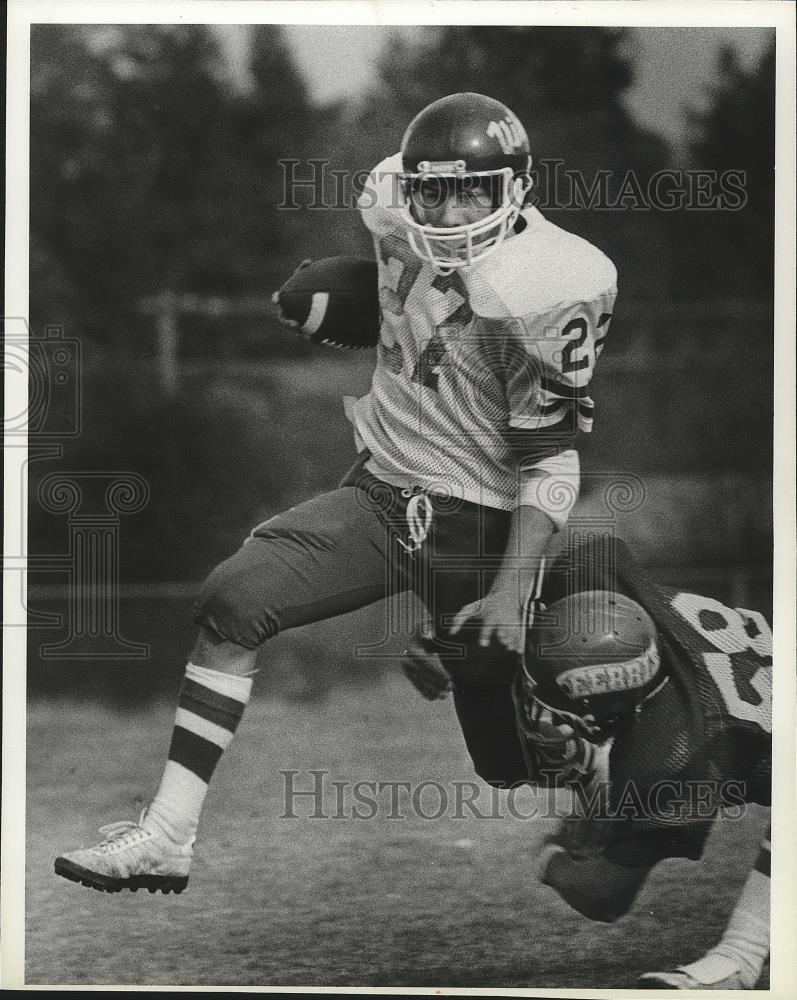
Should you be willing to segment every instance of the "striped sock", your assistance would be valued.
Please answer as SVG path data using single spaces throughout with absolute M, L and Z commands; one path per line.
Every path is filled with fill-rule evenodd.
M 222 673 L 189 663 L 180 691 L 174 729 L 167 762 L 158 792 L 147 810 L 145 824 L 152 823 L 177 843 L 186 843 L 195 835 L 201 810 L 212 774 L 223 752 L 231 741 L 250 696 L 253 678 Z

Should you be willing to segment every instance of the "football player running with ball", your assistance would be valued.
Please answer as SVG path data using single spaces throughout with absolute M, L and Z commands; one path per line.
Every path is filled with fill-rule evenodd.
M 200 812 L 214 768 L 231 740 L 250 696 L 259 651 L 279 632 L 361 608 L 399 591 L 414 591 L 427 613 L 407 656 L 433 655 L 445 663 L 461 725 L 478 773 L 489 780 L 523 780 L 526 773 L 514 720 L 511 685 L 523 646 L 525 608 L 549 540 L 564 524 L 577 495 L 579 472 L 574 435 L 592 428 L 593 404 L 586 392 L 612 316 L 616 292 L 616 268 L 597 248 L 548 222 L 529 201 L 531 157 L 526 132 L 511 110 L 489 97 L 465 92 L 444 98 L 423 109 L 406 130 L 400 152 L 375 168 L 358 203 L 374 242 L 382 328 L 372 332 L 377 357 L 371 392 L 349 407 L 360 458 L 339 488 L 310 500 L 256 527 L 241 549 L 209 574 L 194 609 L 199 632 L 184 678 L 167 762 L 157 794 L 136 822 L 113 823 L 100 845 L 58 857 L 57 874 L 106 892 L 142 888 L 179 892 L 186 886 Z M 307 335 L 316 335 L 335 296 L 320 292 L 300 326 Z M 506 761 L 517 761 L 517 772 L 507 774 Z M 318 338 L 346 344 L 345 335 Z

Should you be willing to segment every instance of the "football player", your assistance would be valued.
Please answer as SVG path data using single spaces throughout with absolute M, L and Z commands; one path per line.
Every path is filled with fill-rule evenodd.
M 575 433 L 590 430 L 594 406 L 586 391 L 608 330 L 616 293 L 616 268 L 598 249 L 550 223 L 526 200 L 532 184 L 529 142 L 523 126 L 506 106 L 480 94 L 449 95 L 425 108 L 408 127 L 399 153 L 379 164 L 363 190 L 358 206 L 374 240 L 382 318 L 372 390 L 349 408 L 360 458 L 340 487 L 257 526 L 241 549 L 213 571 L 202 589 L 194 612 L 199 631 L 182 686 L 168 759 L 157 794 L 136 822 L 113 824 L 101 844 L 58 857 L 55 871 L 72 880 L 106 891 L 144 887 L 179 892 L 186 886 L 198 821 L 210 777 L 235 731 L 251 693 L 258 653 L 276 633 L 362 607 L 400 590 L 414 590 L 426 608 L 427 620 L 417 639 L 445 659 L 455 677 L 455 696 L 460 722 L 483 775 L 505 774 L 504 760 L 516 755 L 521 742 L 515 730 L 496 738 L 488 689 L 507 693 L 523 646 L 525 600 L 551 536 L 563 526 L 579 488 Z
M 628 911 L 654 864 L 669 857 L 700 858 L 713 821 L 723 807 L 742 808 L 744 803 L 771 804 L 771 697 L 772 633 L 759 612 L 729 608 L 714 599 L 655 585 L 618 539 L 596 536 L 588 542 L 572 545 L 556 562 L 540 587 L 541 605 L 513 689 L 515 711 L 530 782 L 573 788 L 576 809 L 545 846 L 537 862 L 541 878 L 579 912 L 596 920 L 613 921 Z M 721 942 L 702 959 L 672 972 L 646 974 L 637 985 L 649 988 L 696 989 L 754 988 L 769 950 L 769 834 Z M 504 721 L 510 726 L 512 707 L 504 700 Z M 516 762 L 507 762 L 507 778 L 517 772 Z

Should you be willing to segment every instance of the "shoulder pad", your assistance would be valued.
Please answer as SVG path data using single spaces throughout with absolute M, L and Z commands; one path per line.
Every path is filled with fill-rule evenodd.
M 396 153 L 380 162 L 371 172 L 357 200 L 357 206 L 367 227 L 373 231 L 379 232 L 387 228 L 394 228 L 398 223 L 397 217 L 399 210 L 398 185 L 398 177 L 402 170 L 402 160 L 401 153 Z
M 523 212 L 527 225 L 524 231 L 506 240 L 498 251 L 473 270 L 472 276 L 466 268 L 463 277 L 471 295 L 471 305 L 475 312 L 485 318 L 523 318 L 544 313 L 558 305 L 590 301 L 607 292 L 616 292 L 617 272 L 611 260 L 589 242 L 550 223 L 534 207 Z

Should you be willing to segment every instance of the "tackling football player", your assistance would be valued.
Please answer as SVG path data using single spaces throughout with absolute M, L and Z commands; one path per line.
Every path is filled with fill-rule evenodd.
M 580 913 L 598 921 L 615 921 L 629 910 L 654 865 L 668 857 L 700 858 L 715 817 L 723 806 L 738 808 L 746 802 L 771 804 L 771 687 L 772 635 L 765 618 L 757 612 L 729 608 L 712 599 L 655 585 L 618 539 L 597 536 L 589 542 L 570 545 L 540 582 L 538 609 L 512 693 L 495 690 L 491 702 L 496 733 L 517 728 L 522 740 L 513 760 L 509 740 L 500 739 L 504 776 L 498 774 L 498 758 L 491 778 L 498 786 L 516 783 L 522 755 L 529 783 L 573 789 L 575 811 L 549 840 L 536 861 L 539 877 Z M 667 972 L 641 975 L 637 986 L 654 989 L 753 989 L 768 955 L 770 845 L 767 833 L 721 941 L 699 960 Z M 404 669 L 426 698 L 443 697 L 451 685 L 451 675 L 434 653 L 416 645 L 408 651 Z
M 608 330 L 616 293 L 616 268 L 597 248 L 551 224 L 526 199 L 531 186 L 529 140 L 510 109 L 487 97 L 466 93 L 437 100 L 412 120 L 398 153 L 377 166 L 358 200 L 363 219 L 374 237 L 382 328 L 371 333 L 377 354 L 371 392 L 348 407 L 361 457 L 340 486 L 258 526 L 240 550 L 210 573 L 194 609 L 199 632 L 181 690 L 171 745 L 160 788 L 137 822 L 113 824 L 101 844 L 58 857 L 56 873 L 93 888 L 180 891 L 186 886 L 200 812 L 214 767 L 231 740 L 250 696 L 258 651 L 278 632 L 363 607 L 397 591 L 414 590 L 426 608 L 427 620 L 416 641 L 445 660 L 454 677 L 456 711 L 480 774 L 505 777 L 507 760 L 519 759 L 517 779 L 525 775 L 517 731 L 494 729 L 496 705 L 503 707 L 523 644 L 523 608 L 550 538 L 565 522 L 579 487 L 574 435 L 591 429 L 593 405 L 586 391 Z M 290 291 L 320 271 L 304 268 L 277 296 L 286 318 L 311 338 L 362 347 L 363 330 L 327 327 L 338 306 L 328 284 L 310 296 L 305 316 L 290 316 Z
M 653 866 L 667 857 L 700 858 L 712 823 L 722 807 L 771 803 L 771 691 L 772 635 L 765 618 L 757 612 L 729 608 L 712 599 L 655 585 L 619 541 L 610 538 L 572 546 L 553 566 L 541 588 L 542 603 L 514 687 L 516 713 L 530 780 L 574 788 L 577 815 L 563 823 L 537 860 L 542 879 L 578 911 L 594 920 L 613 921 L 628 911 Z M 721 942 L 700 960 L 669 973 L 649 973 L 638 981 L 642 987 L 681 989 L 754 989 L 769 950 L 769 834 Z

